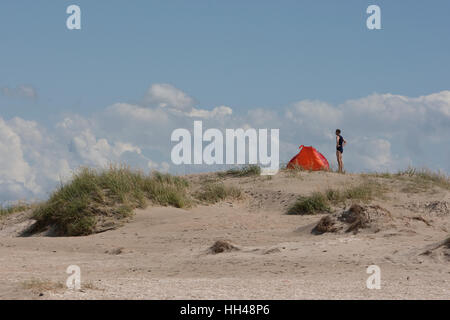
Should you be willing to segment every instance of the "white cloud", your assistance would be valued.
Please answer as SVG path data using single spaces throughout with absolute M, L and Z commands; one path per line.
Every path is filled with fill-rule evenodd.
M 283 108 L 269 109 L 258 108 L 235 114 L 231 108 L 223 105 L 206 109 L 199 108 L 193 98 L 171 85 L 157 84 L 149 87 L 144 104 L 116 103 L 89 117 L 83 117 L 76 114 L 66 115 L 54 127 L 44 128 L 36 122 L 17 118 L 6 121 L 0 118 L 0 200 L 13 200 L 23 198 L 41 198 L 47 196 L 59 181 L 67 179 L 73 170 L 81 165 L 104 166 L 111 162 L 124 162 L 145 170 L 191 172 L 191 168 L 180 168 L 170 164 L 170 151 L 174 144 L 170 140 L 171 131 L 178 128 L 193 129 L 193 120 L 203 119 L 203 130 L 210 128 L 257 128 L 280 129 L 280 161 L 288 161 L 297 153 L 299 144 L 313 145 L 328 158 L 330 163 L 335 163 L 334 129 L 341 128 L 348 143 L 344 152 L 344 163 L 348 171 L 375 170 L 381 171 L 401 169 L 408 165 L 423 166 L 450 171 L 450 90 L 419 97 L 411 97 L 389 94 L 376 94 L 334 105 L 322 101 L 306 100 L 295 102 Z
M 220 106 L 212 109 L 213 110 L 208 110 L 192 108 L 189 112 L 184 113 L 184 115 L 191 117 L 198 118 L 206 118 L 204 119 L 213 118 L 217 118 L 231 115 L 233 110 L 229 107 L 225 106 Z
M 135 105 L 124 103 L 116 103 L 106 109 L 106 112 L 118 116 L 123 120 L 124 118 L 131 121 L 135 122 L 158 123 L 165 123 L 168 119 L 168 115 L 166 111 L 160 108 L 152 109 Z
M 328 124 L 333 124 L 335 125 L 341 121 L 342 115 L 342 111 L 338 109 L 327 103 L 319 101 L 304 100 L 294 103 L 286 112 L 286 117 L 295 123 L 300 124 L 298 125 L 312 126 Z
M 181 90 L 169 84 L 153 84 L 147 91 L 144 100 L 145 104 L 150 108 L 142 108 L 134 106 L 133 110 L 129 107 L 125 110 L 125 106 L 121 106 L 122 111 L 128 113 L 132 112 L 147 119 L 155 118 L 155 113 L 162 114 L 171 113 L 175 115 L 199 118 L 210 118 L 227 116 L 232 114 L 232 109 L 227 106 L 221 106 L 215 107 L 211 110 L 202 109 L 196 108 L 196 100 Z
M 409 158 L 401 159 L 395 159 L 392 153 L 391 144 L 389 141 L 383 139 L 362 137 L 364 138 L 357 138 L 354 142 L 353 140 L 351 145 L 352 151 L 348 163 L 350 167 L 359 167 L 359 170 L 366 171 L 366 170 L 373 171 L 388 171 L 393 168 L 403 168 L 407 166 L 409 161 Z
M 151 172 L 152 171 L 157 171 L 161 172 L 166 173 L 169 171 L 170 165 L 169 163 L 162 161 L 164 162 L 159 163 L 149 160 L 147 164 L 147 165 Z
M 133 154 L 146 160 L 141 154 L 141 149 L 131 143 L 118 140 L 110 141 L 105 138 L 97 137 L 93 132 L 95 126 L 87 128 L 92 122 L 78 116 L 71 118 L 67 117 L 55 126 L 55 130 L 49 131 L 34 121 L 28 121 L 17 117 L 7 121 L 0 118 L 0 163 L 0 201 L 13 200 L 27 198 L 27 200 L 38 199 L 48 196 L 49 192 L 54 189 L 57 184 L 70 178 L 72 171 L 82 165 L 103 167 L 112 162 L 120 162 L 124 156 Z
M 123 155 L 127 153 L 133 153 L 139 156 L 142 154 L 141 149 L 131 143 L 119 141 L 110 142 L 105 138 L 100 138 L 93 133 L 90 129 L 86 129 L 73 136 L 70 142 L 70 151 L 80 164 L 98 167 L 105 167 L 112 163 L 120 162 Z
M 334 106 L 320 102 L 300 102 L 287 109 L 287 118 L 302 125 L 295 130 L 312 143 L 324 144 L 320 132 L 325 129 L 330 136 L 330 149 L 334 144 L 333 132 L 335 128 L 341 128 L 349 143 L 345 149 L 344 157 L 354 170 L 368 169 L 373 170 L 395 170 L 409 164 L 420 166 L 425 165 L 435 169 L 442 169 L 450 171 L 450 164 L 445 162 L 445 151 L 450 142 L 450 90 L 416 98 L 390 94 L 373 94 L 364 98 L 346 101 L 338 106 Z M 327 151 L 329 157 L 334 159 L 333 152 Z M 300 116 L 303 120 L 297 120 Z
M 188 109 L 192 108 L 195 104 L 195 100 L 191 97 L 182 91 L 169 84 L 152 84 L 146 93 L 144 101 L 153 107 L 170 108 L 181 110 Z
M 31 173 L 31 169 L 29 165 L 25 160 L 22 148 L 22 142 L 20 136 L 2 119 L 0 119 L 0 154 L 2 155 L 0 158 L 0 179 L 1 183 L 8 182 L 13 182 L 22 184 L 31 189 L 35 188 L 33 177 L 30 177 Z

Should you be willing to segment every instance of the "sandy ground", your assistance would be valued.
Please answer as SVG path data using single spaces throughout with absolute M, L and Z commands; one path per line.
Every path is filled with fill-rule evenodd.
M 243 200 L 193 208 L 188 210 L 155 207 L 139 210 L 131 221 L 119 229 L 85 237 L 62 238 L 42 237 L 17 237 L 18 233 L 31 223 L 27 213 L 14 214 L 0 222 L 0 299 L 450 299 L 450 250 L 442 247 L 434 250 L 433 244 L 448 238 L 450 233 L 450 192 L 436 187 L 422 192 L 402 192 L 403 182 L 389 179 L 378 179 L 392 190 L 383 198 L 370 202 L 391 211 L 392 221 L 383 225 L 379 232 L 371 232 L 313 235 L 310 230 L 325 215 L 303 216 L 287 216 L 284 211 L 299 196 L 331 187 L 336 188 L 359 184 L 363 177 L 355 174 L 315 173 L 302 172 L 295 174 L 281 173 L 273 177 L 226 178 L 226 183 L 237 185 L 244 190 L 246 196 Z M 66 269 L 69 265 L 78 265 L 81 270 L 82 291 L 75 291 L 64 288 L 67 277 Z M 381 270 L 381 289 L 368 289 L 365 284 L 368 277 L 366 270 L 369 265 L 378 265 Z M 241 250 L 212 255 L 207 249 L 217 240 L 228 240 Z M 206 179 L 202 174 L 191 179 Z M 420 254 L 431 248 L 428 255 Z M 34 280 L 34 285 L 25 285 Z

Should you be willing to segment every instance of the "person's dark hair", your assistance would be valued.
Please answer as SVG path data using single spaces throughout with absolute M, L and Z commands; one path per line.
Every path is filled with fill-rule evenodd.
M 341 130 L 340 129 L 336 129 L 336 134 L 341 134 Z

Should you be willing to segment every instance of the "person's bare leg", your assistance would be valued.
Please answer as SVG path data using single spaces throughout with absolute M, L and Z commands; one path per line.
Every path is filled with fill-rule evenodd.
M 341 167 L 340 156 L 340 152 L 338 151 L 336 151 L 336 155 L 338 164 L 338 172 L 341 172 Z
M 344 171 L 344 167 L 342 154 L 343 153 L 339 152 L 340 164 L 341 173 L 345 172 Z

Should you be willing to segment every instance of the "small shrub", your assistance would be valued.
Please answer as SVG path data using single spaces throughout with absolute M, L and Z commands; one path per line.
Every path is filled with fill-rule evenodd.
M 287 213 L 293 215 L 304 215 L 315 214 L 321 212 L 327 212 L 330 210 L 327 199 L 323 194 L 319 192 L 314 192 L 311 196 L 307 197 L 302 197 L 295 202 L 292 207 L 290 207 Z
M 301 215 L 308 214 L 313 214 L 321 212 L 326 212 L 330 211 L 330 204 L 338 204 L 350 200 L 368 201 L 372 199 L 376 196 L 382 195 L 385 190 L 381 185 L 374 181 L 370 180 L 366 180 L 362 184 L 341 190 L 333 189 L 329 188 L 322 193 L 317 191 L 308 197 L 302 197 L 294 203 L 292 207 L 289 208 L 287 214 L 297 214 Z

